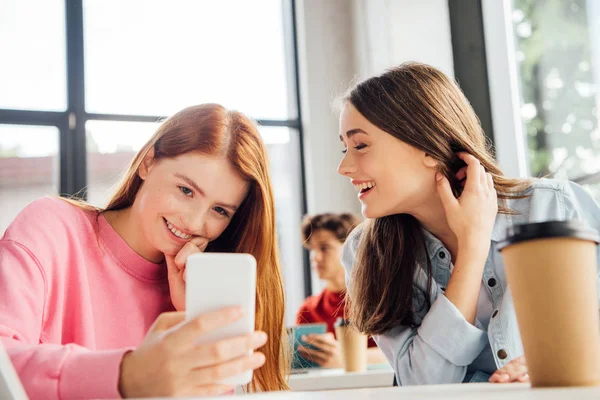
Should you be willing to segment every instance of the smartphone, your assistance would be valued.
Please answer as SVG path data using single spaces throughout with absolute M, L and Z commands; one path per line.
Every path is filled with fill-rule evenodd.
M 197 344 L 210 343 L 227 338 L 249 334 L 255 330 L 256 263 L 255 259 L 251 254 L 231 253 L 197 253 L 189 256 L 186 262 L 186 319 L 190 319 L 205 313 L 232 306 L 241 306 L 245 315 L 236 322 L 199 337 Z M 253 371 L 251 370 L 218 382 L 227 385 L 244 385 L 251 382 Z
M 316 323 L 312 324 L 304 324 L 295 326 L 292 330 L 293 334 L 292 338 L 293 344 L 293 351 L 292 370 L 300 370 L 310 368 L 319 368 L 320 366 L 311 360 L 308 360 L 302 357 L 298 352 L 298 345 L 300 344 L 305 347 L 310 349 L 314 349 L 316 348 L 309 343 L 303 342 L 301 338 L 306 335 L 313 334 L 325 334 L 327 331 L 327 325 L 324 323 Z

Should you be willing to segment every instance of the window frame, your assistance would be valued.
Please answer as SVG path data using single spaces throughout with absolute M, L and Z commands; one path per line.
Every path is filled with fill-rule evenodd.
M 481 0 L 483 25 L 485 33 L 485 54 L 488 60 L 487 65 L 490 89 L 489 93 L 493 119 L 494 135 L 494 142 L 497 159 L 501 168 L 507 176 L 524 178 L 532 176 L 529 164 L 528 147 L 525 135 L 525 125 L 521 117 L 521 100 L 518 73 L 518 66 L 516 60 L 516 47 L 512 17 L 512 0 Z M 600 171 L 570 179 L 579 184 L 595 184 L 600 183 Z
M 86 199 L 87 171 L 86 124 L 87 120 L 102 120 L 136 122 L 158 122 L 165 116 L 131 115 L 95 113 L 86 113 L 85 105 L 83 0 L 65 0 L 66 18 L 65 22 L 66 38 L 67 109 L 63 111 L 47 111 L 0 109 L 0 124 L 54 126 L 59 129 L 59 191 L 61 196 L 76 197 Z M 298 134 L 300 150 L 301 210 L 304 215 L 307 210 L 302 118 L 299 85 L 296 7 L 295 0 L 282 0 L 288 86 L 288 106 L 296 117 L 288 119 L 258 119 L 258 124 L 262 126 L 283 127 L 293 128 Z M 305 253 L 303 262 L 304 268 L 304 292 L 309 296 L 312 292 L 308 257 Z

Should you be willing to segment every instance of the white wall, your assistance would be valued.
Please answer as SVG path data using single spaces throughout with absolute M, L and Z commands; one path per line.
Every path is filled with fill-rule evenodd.
M 337 165 L 341 161 L 342 147 L 338 135 L 338 120 L 331 106 L 332 100 L 341 94 L 350 84 L 356 71 L 354 56 L 354 34 L 352 24 L 352 2 L 345 0 L 302 0 L 297 2 L 299 59 L 304 135 L 305 167 L 308 209 L 309 213 L 336 212 L 361 212 L 355 191 L 348 181 L 337 174 Z
M 372 76 L 391 66 L 397 65 L 407 61 L 416 61 L 429 64 L 439 69 L 450 76 L 454 76 L 453 59 L 449 14 L 447 0 L 354 0 L 354 16 L 355 30 L 360 37 L 356 41 L 356 57 L 358 61 L 359 74 L 363 77 Z
M 520 102 L 517 71 L 511 18 L 512 8 L 510 0 L 483 0 L 482 5 L 483 11 L 484 29 L 490 98 L 496 155 L 500 167 L 505 175 L 512 177 L 525 177 L 529 175 L 526 152 L 526 144 L 520 112 Z

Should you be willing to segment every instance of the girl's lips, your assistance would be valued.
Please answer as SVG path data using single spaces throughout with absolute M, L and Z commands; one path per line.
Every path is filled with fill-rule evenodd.
M 373 187 L 369 189 L 368 190 L 359 192 L 358 197 L 361 200 L 365 198 L 367 196 L 373 191 L 375 187 Z
M 180 244 L 184 244 L 188 242 L 191 238 L 189 239 L 185 239 L 178 236 L 173 233 L 167 224 L 168 224 L 168 221 L 164 218 L 163 217 L 164 222 L 164 226 L 167 231 L 169 236 L 178 243 Z

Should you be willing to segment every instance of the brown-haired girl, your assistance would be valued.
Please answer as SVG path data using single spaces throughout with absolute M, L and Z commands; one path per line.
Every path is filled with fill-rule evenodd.
M 475 113 L 457 85 L 437 69 L 424 64 L 407 63 L 358 84 L 346 95 L 340 119 L 340 135 L 345 154 L 338 171 L 355 185 L 367 222 L 355 230 L 346 243 L 342 258 L 349 279 L 350 319 L 363 332 L 372 334 L 392 366 L 401 385 L 491 380 L 495 382 L 528 381 L 528 375 L 511 296 L 506 284 L 503 261 L 496 247 L 510 224 L 556 220 L 581 219 L 595 229 L 600 229 L 600 210 L 594 200 L 579 186 L 568 181 L 511 179 L 504 176 L 496 164 Z

